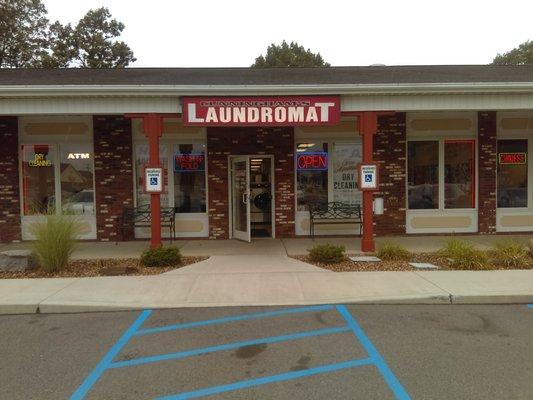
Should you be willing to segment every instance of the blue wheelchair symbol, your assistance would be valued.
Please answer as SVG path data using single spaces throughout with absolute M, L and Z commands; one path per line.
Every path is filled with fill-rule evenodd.
M 158 178 L 156 177 L 150 177 L 150 185 L 153 186 L 157 186 L 158 184 Z
M 365 182 L 370 183 L 373 181 L 372 176 L 372 174 L 365 174 L 364 178 L 365 180 Z

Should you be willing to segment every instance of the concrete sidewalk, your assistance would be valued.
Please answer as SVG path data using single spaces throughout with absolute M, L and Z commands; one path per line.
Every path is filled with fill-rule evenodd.
M 213 306 L 284 305 L 339 303 L 428 304 L 533 303 L 533 271 L 442 271 L 420 272 L 357 272 L 334 273 L 318 272 L 289 272 L 247 273 L 243 272 L 223 273 L 182 273 L 145 276 L 51 279 L 0 279 L 0 313 L 5 314 L 42 312 L 48 313 L 103 311 L 154 308 L 169 308 Z

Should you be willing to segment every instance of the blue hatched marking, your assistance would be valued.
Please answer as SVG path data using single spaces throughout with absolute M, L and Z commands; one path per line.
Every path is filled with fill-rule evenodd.
M 533 308 L 533 304 L 528 304 L 527 307 L 529 308 Z
M 151 309 L 143 311 L 136 320 L 113 346 L 73 394 L 71 400 L 82 400 L 105 371 L 110 369 L 133 366 L 173 359 L 177 359 L 258 344 L 275 343 L 300 339 L 308 337 L 352 331 L 368 354 L 368 358 L 347 361 L 320 366 L 300 371 L 292 371 L 265 377 L 240 381 L 228 384 L 205 388 L 183 393 L 160 397 L 159 400 L 188 399 L 278 382 L 367 365 L 375 365 L 397 400 L 410 400 L 409 396 L 372 343 L 344 305 L 333 306 L 329 305 L 320 305 L 257 313 L 245 314 L 195 322 L 170 325 L 160 327 L 139 329 L 151 313 Z M 346 326 L 321 329 L 231 343 L 179 352 L 165 354 L 124 361 L 113 362 L 113 360 L 133 336 L 199 327 L 237 321 L 259 319 L 298 313 L 333 310 L 337 310 L 345 320 Z

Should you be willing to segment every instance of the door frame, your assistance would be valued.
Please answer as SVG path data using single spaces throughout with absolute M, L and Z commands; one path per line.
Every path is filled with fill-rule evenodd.
M 233 209 L 232 186 L 232 175 L 231 166 L 232 158 L 246 156 L 249 160 L 252 158 L 267 158 L 271 160 L 271 234 L 271 238 L 276 238 L 275 225 L 275 176 L 274 155 L 270 154 L 230 154 L 227 159 L 228 171 L 228 206 L 229 238 L 234 240 L 233 233 Z

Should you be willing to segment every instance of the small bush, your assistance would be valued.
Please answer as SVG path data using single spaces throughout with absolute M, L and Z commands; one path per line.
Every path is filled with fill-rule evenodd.
M 176 265 L 181 262 L 181 253 L 178 247 L 172 246 L 166 247 L 162 247 L 150 248 L 144 251 L 141 256 L 140 262 L 142 266 L 149 267 L 163 267 Z
M 30 230 L 36 239 L 33 245 L 33 254 L 40 266 L 48 273 L 55 273 L 64 270 L 67 266 L 75 246 L 77 238 L 81 232 L 81 225 L 78 219 L 70 215 L 59 215 L 51 213 L 44 216 L 44 221 L 36 222 L 31 225 Z
M 464 270 L 480 270 L 489 269 L 488 262 L 488 257 L 486 253 L 475 248 L 473 244 L 457 239 L 451 239 L 446 242 L 444 248 L 440 251 L 440 255 L 450 259 L 450 265 L 453 269 Z
M 316 245 L 309 250 L 309 257 L 311 261 L 318 262 L 326 264 L 330 264 L 337 263 L 341 262 L 344 258 L 345 246 L 338 246 L 330 244 L 322 244 L 320 245 Z
M 528 251 L 522 243 L 511 241 L 503 241 L 495 244 L 493 251 L 493 256 L 495 262 L 504 266 L 508 268 L 514 268 L 521 267 L 528 264 Z
M 408 250 L 401 245 L 389 242 L 384 242 L 379 248 L 377 253 L 377 257 L 385 261 L 406 261 L 410 259 L 411 255 Z

